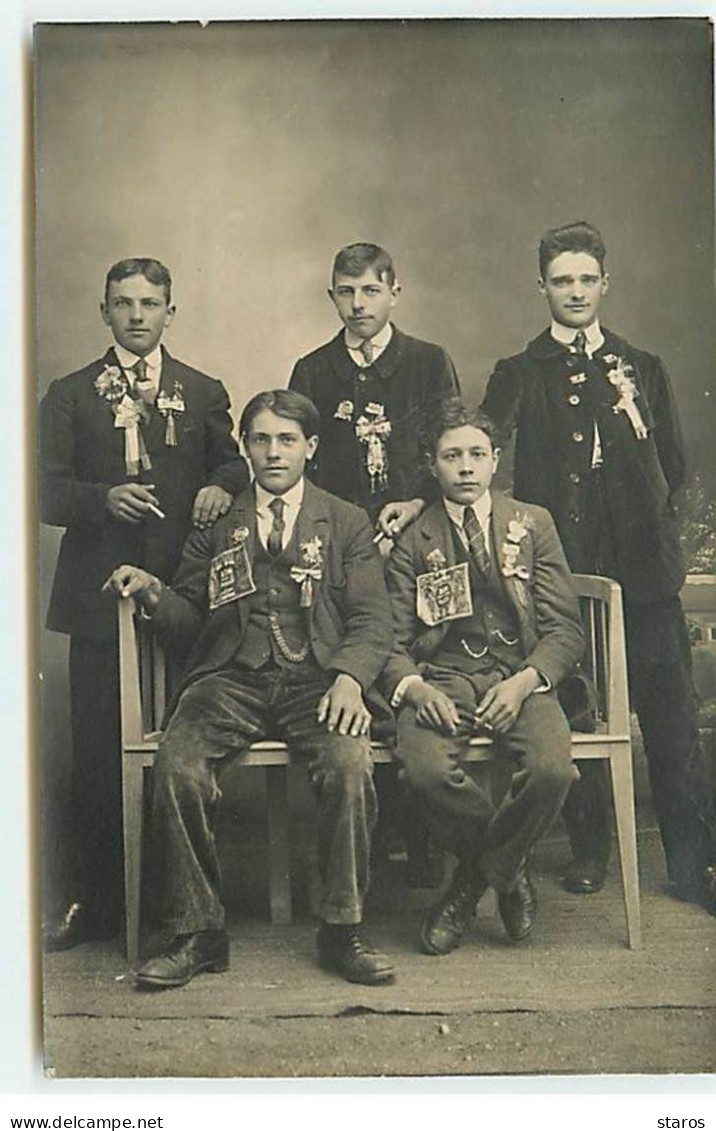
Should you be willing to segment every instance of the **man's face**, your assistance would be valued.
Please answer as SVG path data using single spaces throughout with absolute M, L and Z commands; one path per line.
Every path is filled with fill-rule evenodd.
M 609 276 L 603 273 L 598 261 L 592 256 L 583 252 L 563 252 L 549 263 L 545 278 L 539 280 L 539 290 L 546 296 L 552 316 L 556 322 L 570 328 L 585 328 L 595 321 L 602 297 L 608 290 Z
M 483 430 L 472 425 L 465 425 L 444 432 L 438 441 L 435 456 L 431 464 L 431 469 L 444 496 L 455 503 L 465 506 L 473 504 L 489 487 L 497 467 L 499 459 L 499 449 L 493 449 L 491 440 Z
M 129 351 L 141 357 L 148 355 L 158 344 L 165 328 L 170 326 L 176 307 L 168 305 L 164 287 L 150 282 L 141 274 L 136 274 L 119 281 L 110 281 L 106 301 L 101 304 L 102 319 L 111 329 L 117 343 Z
M 278 415 L 269 409 L 264 409 L 255 416 L 243 441 L 257 481 L 266 490 L 276 495 L 281 495 L 292 488 L 302 477 L 306 462 L 312 458 L 318 445 L 318 436 L 306 438 L 298 422 Z
M 391 288 L 384 280 L 379 279 L 372 269 L 367 269 L 361 276 L 335 275 L 332 288 L 328 292 L 344 325 L 358 337 L 365 340 L 372 338 L 388 323 L 391 310 L 395 307 L 400 289 L 396 282 Z

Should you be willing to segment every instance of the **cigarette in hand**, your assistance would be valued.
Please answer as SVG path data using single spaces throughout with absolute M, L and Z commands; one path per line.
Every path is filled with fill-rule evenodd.
M 165 513 L 158 507 L 151 503 L 147 503 L 147 508 L 160 519 L 165 519 L 166 517 Z
M 373 544 L 378 545 L 383 539 L 388 536 L 381 530 L 373 537 Z

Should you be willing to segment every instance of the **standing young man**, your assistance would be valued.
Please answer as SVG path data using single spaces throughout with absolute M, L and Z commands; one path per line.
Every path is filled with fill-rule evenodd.
M 388 503 L 417 499 L 415 508 L 397 511 L 391 532 L 396 533 L 422 508 L 418 445 L 417 438 L 420 419 L 446 399 L 459 393 L 458 377 L 451 359 L 443 347 L 406 335 L 389 320 L 401 293 L 391 255 L 384 249 L 371 243 L 356 243 L 340 249 L 334 260 L 329 294 L 344 328 L 334 339 L 296 362 L 288 386 L 314 400 L 321 420 L 321 446 L 309 472 L 315 484 L 365 508 L 374 522 Z
M 320 960 L 352 982 L 379 984 L 393 979 L 391 963 L 373 949 L 360 928 L 363 900 L 368 883 L 370 842 L 377 809 L 372 780 L 368 706 L 380 702 L 371 688 L 389 654 L 392 641 L 390 611 L 381 565 L 364 512 L 305 481 L 304 467 L 317 448 L 319 423 L 315 406 L 304 396 L 284 389 L 257 394 L 243 410 L 239 429 L 256 478 L 213 529 L 192 531 L 171 590 L 149 573 L 128 564 L 117 569 L 107 586 L 121 597 L 133 596 L 153 619 L 157 633 L 174 647 L 193 645 L 176 705 L 154 762 L 154 835 L 163 857 L 160 875 L 166 918 L 175 938 L 167 950 L 144 963 L 137 976 L 139 989 L 165 989 L 184 985 L 200 971 L 225 971 L 229 957 L 213 823 L 217 799 L 216 766 L 240 755 L 254 742 L 271 737 L 286 739 L 293 756 L 305 760 L 318 801 L 318 855 L 324 887 L 317 944 Z
M 550 513 L 489 491 L 499 457 L 496 427 L 486 414 L 451 401 L 426 422 L 422 443 L 441 494 L 398 539 L 386 564 L 395 635 L 394 649 L 382 678 L 398 716 L 397 754 L 417 810 L 439 844 L 459 860 L 447 891 L 425 917 L 420 935 L 424 951 L 441 956 L 456 947 L 488 885 L 496 887 L 500 914 L 508 937 L 519 942 L 533 930 L 537 899 L 527 869 L 528 852 L 557 815 L 573 778 L 570 729 L 555 692 L 580 659 L 584 644 L 577 597 Z M 460 764 L 471 736 L 489 730 L 500 750 L 518 761 L 510 788 L 498 808 Z
M 684 575 L 674 495 L 685 479 L 684 454 L 672 388 L 662 361 L 599 325 L 598 311 L 609 286 L 602 236 L 590 223 L 576 222 L 547 232 L 539 246 L 540 289 L 550 309 L 552 323 L 519 354 L 497 363 L 483 404 L 506 436 L 515 433 L 514 497 L 546 506 L 553 515 L 572 570 L 614 577 L 623 588 L 631 696 L 644 737 L 652 795 L 659 823 L 669 876 L 679 897 L 699 903 L 716 915 L 716 874 L 713 868 L 713 809 L 700 751 L 694 709 L 689 638 L 679 597 Z M 574 857 L 564 878 L 568 890 L 588 894 L 602 888 L 610 846 L 608 787 L 603 766 L 588 762 L 569 796 L 564 811 Z
M 138 258 L 119 261 L 109 269 L 100 313 L 115 341 L 103 357 L 50 385 L 39 409 L 40 454 L 39 461 L 41 519 L 64 529 L 47 619 L 48 629 L 70 634 L 70 680 L 72 743 L 70 877 L 67 898 L 59 918 L 45 929 L 46 949 L 63 949 L 90 938 L 112 936 L 120 925 L 122 880 L 118 670 L 115 602 L 101 587 L 109 572 L 123 561 L 144 565 L 164 580 L 172 579 L 190 526 L 208 527 L 229 508 L 233 497 L 247 483 L 247 470 L 232 433 L 229 399 L 222 384 L 172 357 L 159 342 L 174 316 L 169 269 L 155 259 Z

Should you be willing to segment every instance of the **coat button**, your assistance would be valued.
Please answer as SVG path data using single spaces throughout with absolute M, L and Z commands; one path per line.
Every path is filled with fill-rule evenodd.
M 584 442 L 584 434 L 580 431 L 575 431 L 572 435 L 573 440 L 578 443 Z
M 576 394 L 571 394 L 568 399 L 568 403 L 573 406 L 580 404 L 581 398 Z
M 580 519 L 580 515 L 576 513 L 574 513 L 569 515 L 570 520 L 574 522 L 575 523 L 579 523 Z
M 569 480 L 575 484 L 580 484 L 581 478 L 579 474 L 575 472 L 569 472 Z

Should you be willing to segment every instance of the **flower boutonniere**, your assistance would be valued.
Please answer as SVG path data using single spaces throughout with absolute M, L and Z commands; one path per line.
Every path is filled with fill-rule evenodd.
M 100 397 L 112 404 L 119 402 L 129 390 L 129 383 L 122 370 L 116 366 L 105 365 L 103 372 L 98 375 L 94 382 L 94 387 Z
M 354 413 L 354 405 L 352 401 L 347 399 L 344 399 L 338 404 L 334 413 L 334 418 L 344 421 L 351 421 Z
M 641 440 L 647 438 L 648 432 L 640 412 L 635 402 L 639 394 L 633 375 L 635 368 L 622 358 L 615 355 L 610 354 L 604 356 L 604 361 L 610 367 L 607 372 L 607 378 L 614 387 L 619 395 L 618 399 L 612 407 L 614 413 L 624 412 L 628 418 L 637 439 Z
M 526 516 L 520 516 L 509 521 L 507 529 L 506 538 L 501 547 L 502 567 L 502 573 L 504 577 L 513 579 L 521 604 L 527 604 L 527 597 L 525 585 L 531 578 L 530 570 L 521 558 L 523 551 L 523 543 L 528 534 L 529 522 Z
M 291 578 L 300 585 L 300 608 L 309 608 L 313 605 L 314 589 L 313 582 L 322 580 L 324 559 L 322 551 L 324 542 L 317 535 L 299 545 L 299 554 L 301 565 L 291 567 L 290 574 Z
M 129 476 L 137 476 L 140 469 L 150 470 L 152 465 L 139 426 L 142 419 L 142 407 L 129 394 L 129 382 L 121 369 L 116 366 L 105 365 L 104 371 L 94 380 L 94 387 L 99 396 L 110 404 L 115 418 L 114 426 L 124 430 L 125 441 L 124 448 L 126 474 Z
M 175 421 L 175 415 L 183 413 L 186 407 L 183 397 L 183 384 L 177 380 L 174 384 L 172 395 L 168 396 L 164 391 L 160 392 L 156 401 L 156 407 L 166 421 L 165 438 L 165 446 L 177 447 L 177 437 Z
M 439 547 L 436 547 L 424 556 L 429 568 L 436 571 L 442 569 L 446 566 L 447 560 L 444 553 Z
M 385 414 L 385 406 L 376 402 L 371 402 L 366 405 L 364 413 L 356 421 L 355 432 L 358 439 L 367 446 L 366 465 L 371 481 L 371 492 L 374 493 L 378 490 L 386 490 L 388 486 L 388 460 L 386 442 L 392 431 L 392 426 Z

